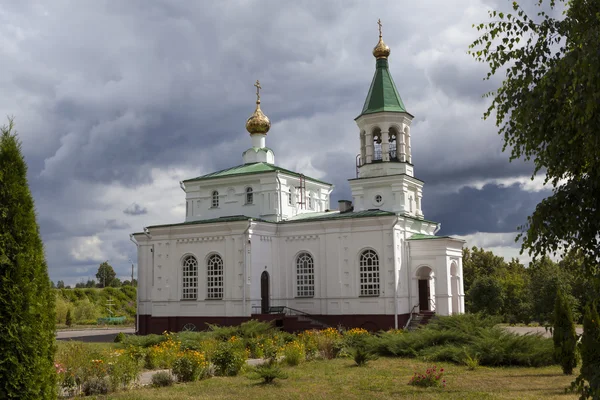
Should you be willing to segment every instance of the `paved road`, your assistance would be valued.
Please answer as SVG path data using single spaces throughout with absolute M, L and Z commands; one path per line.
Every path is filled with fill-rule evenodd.
M 74 340 L 86 342 L 113 342 L 117 334 L 120 332 L 127 334 L 131 334 L 135 333 L 135 328 L 123 328 L 117 329 L 110 327 L 112 328 L 103 328 L 79 330 L 62 330 L 57 332 L 56 337 L 59 340 Z
M 513 326 L 509 326 L 505 328 L 512 332 L 520 334 L 533 333 L 541 333 L 546 337 L 551 337 L 550 331 L 545 331 L 547 330 L 543 327 L 531 327 Z M 581 328 L 576 328 L 576 330 L 577 334 L 581 334 L 583 333 L 583 329 Z

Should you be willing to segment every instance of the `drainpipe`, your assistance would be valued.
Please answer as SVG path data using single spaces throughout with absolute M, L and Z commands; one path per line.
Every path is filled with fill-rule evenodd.
M 394 280 L 395 278 L 394 287 L 394 318 L 395 328 L 397 331 L 398 327 L 398 270 L 396 264 L 395 266 L 396 257 L 394 257 Z M 395 226 L 398 224 L 400 216 L 397 216 L 396 220 L 393 226 L 392 225 L 392 230 L 393 238 L 395 238 Z
M 136 290 L 136 295 L 137 299 L 136 306 L 136 332 L 134 333 L 138 334 L 139 330 L 139 309 L 140 303 L 139 294 L 139 290 Z M 138 249 L 139 244 L 138 243 L 133 236 L 133 234 L 130 234 L 130 241 L 134 243 L 136 245 L 136 249 Z M 139 274 L 138 276 L 138 288 L 139 286 Z M 138 274 L 139 272 L 139 267 L 138 269 Z
M 403 248 L 404 252 L 404 258 L 406 262 L 407 279 L 408 285 L 408 297 L 409 315 L 409 319 L 412 311 L 412 280 L 410 264 L 410 257 L 409 253 L 410 251 L 410 247 L 409 242 L 406 237 L 406 220 L 404 220 L 404 244 Z
M 282 195 L 281 190 L 281 182 L 279 177 L 279 173 L 277 170 L 275 176 L 277 183 L 277 187 L 276 191 L 277 197 L 276 208 L 278 205 L 278 211 L 276 215 L 276 221 L 278 222 L 282 220 L 282 203 L 281 199 Z
M 441 228 L 441 223 L 438 223 L 436 228 L 434 232 L 434 235 L 438 234 L 437 233 Z
M 243 308 L 244 316 L 247 309 L 246 306 L 247 288 L 246 290 L 247 284 L 247 253 L 246 249 L 247 239 L 247 234 L 251 227 L 252 219 L 249 219 L 248 226 L 245 230 L 242 235 L 243 245 Z
M 181 182 L 180 180 L 179 184 L 181 189 L 185 192 L 186 192 L 185 185 L 182 180 Z

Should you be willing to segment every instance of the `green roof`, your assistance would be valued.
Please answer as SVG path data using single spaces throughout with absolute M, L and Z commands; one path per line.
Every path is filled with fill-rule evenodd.
M 258 162 L 256 163 L 252 163 L 244 164 L 218 171 L 194 178 L 183 181 L 184 183 L 234 176 L 257 174 L 271 172 L 280 172 L 297 177 L 301 177 L 299 173 L 279 167 L 275 165 L 263 162 Z M 313 182 L 332 186 L 332 184 L 323 181 L 308 177 L 304 178 Z
M 357 118 L 363 115 L 381 112 L 401 112 L 408 113 L 402 101 L 392 77 L 389 71 L 388 59 L 378 59 L 376 62 L 376 70 L 366 99 L 361 113 Z
M 411 240 L 419 240 L 438 239 L 453 239 L 449 236 L 440 236 L 421 234 L 414 234 L 408 239 Z
M 391 216 L 395 216 L 395 213 L 381 210 L 364 210 L 366 211 L 340 213 L 337 211 L 322 212 L 306 213 L 295 216 L 291 219 L 278 222 L 265 220 L 258 218 L 249 217 L 244 215 L 238 215 L 216 218 L 184 222 L 180 223 L 148 226 L 147 229 L 157 228 L 174 227 L 203 224 L 229 222 L 246 221 L 253 220 L 251 221 L 270 223 L 282 223 L 303 222 L 329 220 L 348 219 L 370 217 Z
M 392 216 L 396 216 L 396 214 L 392 212 L 375 209 L 367 210 L 362 211 L 341 213 L 338 211 L 312 213 L 300 214 L 290 219 L 279 222 L 281 223 L 310 222 L 314 221 L 331 220 L 348 219 L 369 217 Z
M 191 225 L 203 224 L 216 223 L 231 222 L 253 220 L 262 221 L 259 219 L 250 217 L 242 215 L 236 215 L 232 216 L 228 216 L 216 218 L 201 220 L 191 221 L 180 223 L 159 225 L 149 226 L 147 227 L 148 229 L 153 228 L 158 228 L 171 227 Z

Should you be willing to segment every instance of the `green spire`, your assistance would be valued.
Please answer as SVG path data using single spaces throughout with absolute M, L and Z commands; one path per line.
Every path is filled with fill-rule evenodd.
M 381 112 L 403 112 L 407 113 L 406 109 L 398 92 L 395 84 L 389 71 L 389 66 L 387 58 L 381 58 L 376 60 L 376 70 L 366 99 L 361 113 L 357 118 L 363 115 Z

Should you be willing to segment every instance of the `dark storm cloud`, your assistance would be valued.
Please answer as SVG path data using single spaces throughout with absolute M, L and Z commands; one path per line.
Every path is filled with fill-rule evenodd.
M 129 215 L 142 215 L 147 214 L 148 211 L 146 207 L 143 207 L 136 203 L 132 203 L 127 209 L 123 210 L 123 213 Z
M 416 176 L 426 181 L 425 194 L 461 187 L 471 181 L 529 175 L 529 166 L 508 163 L 492 124 L 480 121 L 485 105 L 480 96 L 498 82 L 481 83 L 485 71 L 464 53 L 478 33 L 469 27 L 487 16 L 479 0 L 465 0 L 460 8 L 443 1 L 419 3 L 332 1 L 147 2 L 143 0 L 52 3 L 30 0 L 5 4 L 0 12 L 0 65 L 1 115 L 15 114 L 29 168 L 29 180 L 38 211 L 52 275 L 68 279 L 97 269 L 96 261 L 111 258 L 113 265 L 125 271 L 128 258 L 136 252 L 127 235 L 151 220 L 174 214 L 184 198 L 176 181 L 242 163 L 241 154 L 250 144 L 243 124 L 254 108 L 254 81 L 260 78 L 262 107 L 274 123 L 267 142 L 275 151 L 278 165 L 317 174 L 336 185 L 331 206 L 336 207 L 336 199 L 351 197 L 346 179 L 354 177 L 359 134 L 353 120 L 360 112 L 376 65 L 370 51 L 377 41 L 377 18 L 383 18 L 385 42 L 391 47 L 390 69 L 406 106 L 415 116 L 412 133 Z M 426 200 L 445 221 L 443 196 Z M 165 195 L 165 182 L 172 179 L 174 195 Z
M 479 189 L 465 186 L 456 193 L 448 192 L 435 196 L 427 196 L 424 190 L 423 207 L 426 218 L 442 223 L 441 235 L 465 235 L 480 232 L 515 232 L 518 226 L 525 224 L 528 216 L 532 213 L 536 205 L 544 198 L 551 194 L 551 191 L 545 190 L 538 192 L 525 192 L 516 184 L 505 187 L 499 185 L 489 184 Z

